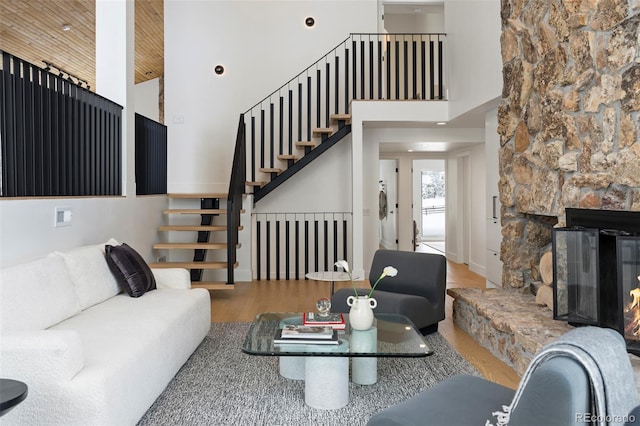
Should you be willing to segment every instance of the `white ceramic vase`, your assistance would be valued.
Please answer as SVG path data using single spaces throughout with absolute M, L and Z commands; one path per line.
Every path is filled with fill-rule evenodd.
M 347 299 L 347 304 L 350 308 L 349 315 L 349 321 L 353 330 L 367 330 L 372 327 L 374 319 L 373 310 L 377 305 L 376 299 L 370 298 L 367 296 L 349 296 Z

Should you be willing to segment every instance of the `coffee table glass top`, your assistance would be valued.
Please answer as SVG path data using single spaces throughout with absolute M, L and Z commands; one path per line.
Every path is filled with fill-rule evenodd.
M 341 344 L 335 345 L 301 344 L 274 344 L 274 338 L 278 329 L 287 324 L 302 324 L 302 313 L 264 313 L 258 315 L 251 325 L 242 347 L 243 352 L 254 355 L 289 356 L 338 356 L 361 357 L 423 357 L 433 354 L 432 349 L 428 346 L 420 333 L 409 319 L 403 315 L 391 314 L 375 314 L 374 330 L 361 331 L 353 330 L 349 327 L 348 314 L 343 314 L 347 323 L 346 329 L 337 331 Z M 362 344 L 368 340 L 376 339 L 369 344 Z

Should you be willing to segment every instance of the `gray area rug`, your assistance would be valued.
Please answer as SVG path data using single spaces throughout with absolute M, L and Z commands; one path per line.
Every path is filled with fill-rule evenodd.
M 461 374 L 480 374 L 437 333 L 425 337 L 426 342 L 436 351 L 433 355 L 425 358 L 378 358 L 378 383 L 368 386 L 349 384 L 349 403 L 345 408 L 334 410 L 321 410 L 308 407 L 304 402 L 304 382 L 284 379 L 278 373 L 278 357 L 252 356 L 243 353 L 240 348 L 250 323 L 213 323 L 209 334 L 137 425 L 315 425 L 364 425 L 371 415 L 391 405 L 409 398 L 450 376 Z

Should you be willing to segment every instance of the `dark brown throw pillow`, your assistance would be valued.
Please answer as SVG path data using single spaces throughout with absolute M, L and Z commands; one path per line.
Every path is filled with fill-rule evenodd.
M 157 288 L 154 276 L 150 268 L 141 256 L 131 247 L 124 243 L 118 246 L 106 245 L 105 248 L 106 260 L 112 272 L 121 286 L 122 286 L 129 296 L 136 298 L 142 296 L 146 292 Z

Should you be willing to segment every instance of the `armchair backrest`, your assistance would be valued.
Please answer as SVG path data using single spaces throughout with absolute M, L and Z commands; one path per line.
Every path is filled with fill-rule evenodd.
M 441 307 L 444 313 L 446 282 L 446 258 L 442 255 L 436 254 L 404 251 L 386 250 L 376 250 L 371 266 L 369 280 L 372 287 L 386 266 L 393 266 L 399 271 L 395 277 L 386 277 L 377 285 L 376 290 L 421 296 L 427 298 L 437 309 Z

